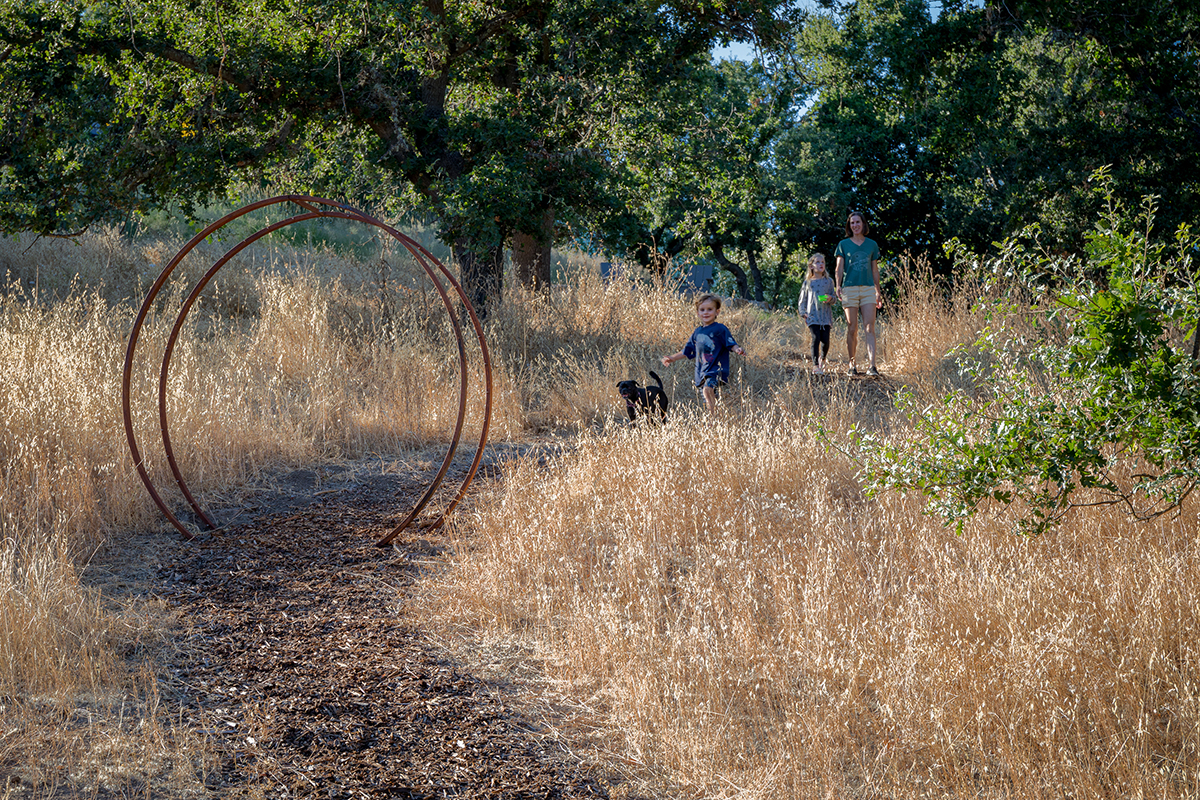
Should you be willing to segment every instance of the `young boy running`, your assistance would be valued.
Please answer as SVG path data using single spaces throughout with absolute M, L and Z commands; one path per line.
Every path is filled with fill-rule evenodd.
M 702 393 L 708 413 L 715 416 L 719 387 L 728 382 L 729 370 L 729 351 L 745 356 L 745 351 L 734 339 L 727 327 L 716 321 L 722 304 L 720 298 L 712 293 L 704 293 L 696 298 L 695 307 L 700 326 L 696 328 L 684 348 L 676 353 L 662 358 L 663 365 L 668 367 L 676 361 L 686 358 L 696 360 L 694 384 Z

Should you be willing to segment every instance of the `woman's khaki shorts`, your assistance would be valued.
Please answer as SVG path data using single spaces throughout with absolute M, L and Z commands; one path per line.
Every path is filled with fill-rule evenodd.
M 842 304 L 844 308 L 853 308 L 868 305 L 872 306 L 876 305 L 877 299 L 877 295 L 876 288 L 872 285 L 867 285 L 863 286 L 842 286 Z

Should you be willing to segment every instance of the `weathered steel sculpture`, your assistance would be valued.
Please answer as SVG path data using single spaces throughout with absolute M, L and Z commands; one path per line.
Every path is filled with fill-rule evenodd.
M 423 511 L 443 481 L 456 452 L 463 430 L 468 394 L 468 363 L 461 322 L 443 280 L 448 284 L 469 316 L 482 356 L 485 384 L 484 415 L 474 457 L 455 497 L 427 528 L 439 527 L 462 499 L 475 475 L 481 462 L 490 427 L 493 385 L 490 358 L 480 322 L 460 284 L 440 261 L 414 240 L 381 221 L 350 206 L 326 199 L 295 195 L 286 195 L 255 202 L 222 217 L 194 236 L 166 265 L 146 296 L 129 336 L 122 380 L 122 408 L 128 444 L 139 476 L 156 504 L 176 529 L 189 540 L 194 536 L 172 512 L 155 487 L 145 467 L 133 428 L 131 408 L 131 382 L 134 359 L 140 333 L 153 303 L 173 271 L 197 245 L 232 221 L 264 207 L 286 203 L 298 205 L 303 212 L 266 226 L 239 241 L 207 271 L 185 300 L 174 325 L 163 355 L 158 387 L 159 422 L 165 454 L 177 485 L 190 506 L 210 530 L 218 527 L 192 495 L 177 464 L 169 431 L 167 393 L 171 357 L 188 313 L 212 278 L 235 255 L 262 237 L 293 224 L 317 218 L 343 219 L 367 224 L 386 232 L 407 249 L 429 278 L 442 301 L 453 327 L 459 355 L 460 373 L 458 414 L 453 436 L 443 463 L 424 494 L 404 520 L 378 542 L 379 547 L 388 545 Z

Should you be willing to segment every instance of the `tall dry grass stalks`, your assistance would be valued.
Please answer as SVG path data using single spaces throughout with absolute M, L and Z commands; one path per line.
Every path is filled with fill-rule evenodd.
M 440 595 L 441 613 L 498 634 L 526 636 L 579 703 L 601 711 L 606 724 L 624 735 L 627 758 L 666 771 L 684 795 L 702 797 L 1189 797 L 1197 790 L 1200 736 L 1200 577 L 1194 503 L 1181 519 L 1134 526 L 1110 511 L 1085 512 L 1057 533 L 1034 540 L 1013 537 L 1001 507 L 957 537 L 925 517 L 918 497 L 888 496 L 869 502 L 859 493 L 852 464 L 822 446 L 810 417 L 786 424 L 754 415 L 715 424 L 692 413 L 661 429 L 626 426 L 584 436 L 577 449 L 541 464 L 531 459 L 510 464 L 503 489 L 471 520 L 463 554 Z
M 605 281 L 591 265 L 580 264 L 548 293 L 530 293 L 518 288 L 507 289 L 505 302 L 488 326 L 489 342 L 519 394 L 514 399 L 523 411 L 525 427 L 537 430 L 573 422 L 588 427 L 613 418 L 616 382 L 631 378 L 644 384 L 651 381 L 647 374 L 652 369 L 663 378 L 670 394 L 688 403 L 692 392 L 691 364 L 664 368 L 659 359 L 682 348 L 698 323 L 691 303 L 663 283 L 636 284 L 625 280 Z M 723 310 L 719 319 L 730 327 L 750 355 L 733 363 L 734 393 L 768 393 L 779 384 L 779 364 L 785 353 L 797 348 L 801 327 L 795 319 L 767 313 L 751 306 Z
M 142 293 L 181 242 L 127 242 L 111 230 L 70 242 L 0 240 L 0 261 L 11 277 L 0 289 L 0 489 L 0 699 L 0 717 L 9 731 L 44 731 L 46 713 L 71 719 L 80 707 L 118 727 L 104 735 L 105 724 L 64 727 L 63 738 L 18 737 L 3 743 L 15 761 L 58 766 L 28 778 L 49 792 L 58 775 L 85 775 L 98 738 L 122 743 L 138 759 L 138 731 L 163 731 L 162 720 L 144 719 L 130 728 L 120 708 L 136 715 L 160 714 L 158 704 L 128 699 L 143 692 L 121 656 L 131 624 L 80 581 L 90 556 L 110 538 L 163 523 L 131 464 L 121 417 L 121 373 L 129 331 Z M 257 477 L 278 466 L 396 451 L 449 440 L 457 413 L 458 358 L 446 313 L 409 263 L 390 255 L 370 263 L 282 247 L 245 253 L 229 265 L 200 300 L 175 348 L 166 398 L 176 458 L 193 491 L 203 494 Z M 134 425 L 149 474 L 171 504 L 182 505 L 161 449 L 156 390 L 162 354 L 184 292 L 228 246 L 209 241 L 183 264 L 143 329 L 132 384 Z M 520 429 L 522 415 L 501 397 L 495 416 L 492 436 L 505 437 Z M 480 419 L 482 399 L 477 391 L 471 398 L 470 420 Z M 100 789 L 122 790 L 102 769 Z M 480 370 L 478 354 L 473 352 L 471 370 Z M 187 753 L 171 763 L 194 763 Z M 66 780 L 79 791 L 83 777 Z
M 175 453 L 190 486 L 201 492 L 249 479 L 274 466 L 420 446 L 449 439 L 457 413 L 457 392 L 443 389 L 457 384 L 458 361 L 447 317 L 412 275 L 397 276 L 387 297 L 351 283 L 361 265 L 321 263 L 325 255 L 297 273 L 273 262 L 257 275 L 252 260 L 231 264 L 228 278 L 203 299 L 185 327 L 174 352 L 166 399 Z M 51 661 L 31 643 L 40 642 L 67 659 L 69 653 L 100 655 L 91 638 L 66 619 L 93 618 L 71 575 L 110 533 L 160 522 L 130 463 L 120 412 L 121 372 L 134 306 L 109 297 L 133 296 L 138 286 L 86 291 L 70 279 L 66 285 L 30 291 L 25 282 L 9 282 L 0 296 L 0 367 L 7 378 L 0 387 L 0 559 L 7 598 L 0 619 L 9 648 L 0 661 L 0 691 L 37 680 Z M 132 384 L 135 431 L 151 478 L 173 503 L 179 500 L 161 451 L 156 394 L 159 363 L 183 290 L 219 250 L 215 244 L 184 264 L 176 287 L 150 316 L 141 336 Z M 57 243 L 69 255 L 90 255 L 104 263 L 82 261 L 77 272 L 101 279 L 116 261 L 127 265 L 134 257 L 116 258 L 107 231 L 78 245 Z M 500 401 L 492 434 L 502 437 L 520 429 L 519 413 Z M 49 273 L 66 275 L 60 254 L 41 259 Z M 41 619 L 48 619 L 63 632 L 63 642 L 44 634 Z M 472 418 L 479 418 L 481 397 L 472 397 Z M 145 247 L 152 252 L 169 249 L 159 242 Z
M 574 449 L 508 463 L 502 487 L 464 521 L 460 556 L 429 598 L 445 621 L 482 630 L 484 638 L 524 641 L 591 723 L 620 739 L 616 762 L 639 765 L 638 776 L 669 781 L 674 795 L 701 797 L 1193 797 L 1200 789 L 1200 576 L 1195 503 L 1176 519 L 1136 524 L 1110 509 L 1083 510 L 1058 531 L 1035 540 L 1009 533 L 1016 509 L 994 506 L 957 537 L 925 516 L 920 496 L 862 496 L 854 463 L 826 443 L 849 443 L 855 423 L 903 436 L 905 422 L 888 413 L 888 391 L 781 377 L 775 366 L 775 384 L 711 421 L 693 405 L 678 404 L 673 422 L 662 428 L 608 424 L 584 432 Z M 970 342 L 986 321 L 965 289 L 950 297 L 914 282 L 889 320 L 893 344 L 884 372 L 902 364 L 913 370 L 898 377 L 916 392 L 937 392 L 952 375 L 944 355 L 953 345 Z M 667 319 L 676 338 L 692 324 L 680 303 Z
M 931 395 L 958 378 L 947 353 L 989 323 L 971 286 L 947 293 L 923 278 L 910 280 L 880 323 L 881 366 L 892 382 L 812 381 L 803 363 L 809 336 L 793 318 L 730 307 L 720 315 L 745 347 L 719 420 L 705 418 L 691 390 L 689 365 L 661 368 L 658 358 L 681 347 L 696 323 L 690 304 L 667 287 L 603 281 L 581 260 L 548 295 L 512 291 L 487 324 L 498 386 L 495 437 L 570 427 L 578 442 L 556 454 L 511 462 L 499 486 L 456 522 L 463 535 L 456 560 L 430 592 L 430 608 L 444 621 L 474 625 L 482 636 L 518 637 L 537 651 L 561 691 L 620 741 L 619 760 L 674 787 L 664 793 L 701 797 L 1186 797 L 1198 794 L 1200 712 L 1195 504 L 1177 519 L 1134 525 L 1110 510 L 1082 511 L 1052 535 L 1029 541 L 1008 534 L 1013 509 L 995 507 L 956 538 L 923 516 L 920 497 L 862 497 L 853 463 L 827 444 L 847 441 L 855 424 L 903 436 L 889 399 L 897 383 Z M 124 345 L 138 298 L 179 242 L 126 241 L 110 230 L 73 244 L 0 241 L 0 264 L 13 274 L 0 304 L 0 693 L 1 759 L 46 766 L 30 779 L 46 791 L 145 792 L 157 780 L 192 792 L 203 780 L 203 746 L 168 725 L 151 677 L 125 664 L 121 642 L 139 634 L 80 582 L 90 553 L 121 531 L 162 525 L 128 460 L 118 408 Z M 231 263 L 182 332 L 167 389 L 172 438 L 189 484 L 202 495 L 283 465 L 442 442 L 453 423 L 456 358 L 444 316 L 410 266 L 386 255 L 364 261 L 282 246 Z M 158 450 L 155 389 L 161 352 L 183 292 L 222 249 L 213 243 L 188 262 L 148 322 L 135 371 L 135 425 L 156 484 L 173 486 Z M 659 429 L 622 424 L 614 383 L 661 373 L 674 399 L 671 424 Z M 845 358 L 839 335 L 831 356 Z

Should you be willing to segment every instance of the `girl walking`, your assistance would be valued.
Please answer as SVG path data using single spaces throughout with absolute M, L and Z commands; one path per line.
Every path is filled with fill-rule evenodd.
M 813 373 L 819 375 L 824 374 L 826 361 L 830 344 L 830 334 L 832 322 L 832 303 L 836 292 L 834 282 L 827 274 L 825 256 L 821 253 L 815 253 L 808 259 L 808 269 L 806 282 L 801 292 L 798 303 L 799 314 L 812 333 L 812 358 L 814 366 Z

